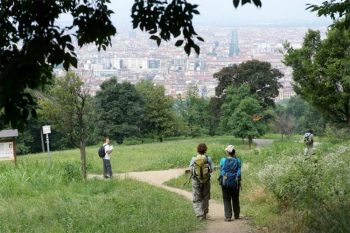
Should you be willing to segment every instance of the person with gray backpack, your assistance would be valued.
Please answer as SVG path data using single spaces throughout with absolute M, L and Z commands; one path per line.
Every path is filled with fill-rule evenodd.
M 305 145 L 304 154 L 306 156 L 312 155 L 313 153 L 313 146 L 314 142 L 313 129 L 312 131 L 311 129 L 307 131 L 304 135 L 303 140 Z
M 220 160 L 220 167 L 219 184 L 221 185 L 224 205 L 225 221 L 230 222 L 232 219 L 232 211 L 235 219 L 239 219 L 240 213 L 239 193 L 241 186 L 241 160 L 236 157 L 236 153 L 235 149 L 233 145 L 229 145 L 225 148 L 226 156 Z

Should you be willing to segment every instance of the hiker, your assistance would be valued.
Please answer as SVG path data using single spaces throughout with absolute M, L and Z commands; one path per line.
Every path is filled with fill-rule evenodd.
M 209 209 L 210 189 L 210 175 L 213 170 L 213 163 L 211 157 L 206 155 L 207 148 L 206 144 L 202 143 L 197 146 L 197 155 L 191 159 L 190 164 L 190 168 L 192 181 L 193 199 L 193 208 L 196 216 L 198 220 L 206 220 Z
M 304 154 L 306 156 L 312 155 L 313 151 L 313 142 L 314 144 L 313 135 L 313 129 L 312 131 L 311 129 L 307 131 L 304 135 L 303 140 L 305 145 Z
M 103 163 L 103 174 L 104 178 L 112 178 L 113 175 L 112 170 L 111 164 L 110 162 L 111 154 L 113 150 L 113 146 L 111 145 L 110 144 L 110 139 L 107 137 L 106 137 L 103 145 L 105 152 L 105 154 L 103 158 L 102 157 Z
M 233 145 L 229 145 L 225 148 L 226 156 L 220 160 L 220 169 L 219 182 L 221 186 L 223 198 L 224 206 L 225 221 L 229 222 L 232 218 L 232 211 L 234 214 L 234 218 L 239 220 L 240 212 L 239 195 L 241 184 L 241 163 L 240 159 L 236 157 L 236 153 L 235 149 Z

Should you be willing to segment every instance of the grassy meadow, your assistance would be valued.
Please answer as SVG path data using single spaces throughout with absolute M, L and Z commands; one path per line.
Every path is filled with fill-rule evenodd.
M 315 139 L 322 142 L 317 147 L 313 156 L 309 158 L 303 156 L 303 145 L 300 141 L 301 136 L 295 136 L 288 140 L 281 140 L 275 135 L 267 135 L 275 140 L 272 146 L 250 149 L 242 140 L 227 136 L 168 141 L 161 143 L 147 143 L 139 145 L 115 145 L 112 160 L 114 174 L 132 171 L 158 170 L 179 167 L 187 167 L 192 156 L 196 154 L 197 143 L 205 142 L 208 146 L 208 154 L 212 156 L 216 166 L 223 154 L 226 144 L 234 144 L 243 164 L 243 176 L 241 196 L 241 204 L 242 214 L 251 218 L 253 223 L 259 227 L 266 226 L 270 232 L 348 232 L 349 227 L 350 191 L 350 142 L 332 142 L 325 139 Z M 191 202 L 172 193 L 132 180 L 82 180 L 80 173 L 79 149 L 51 152 L 53 165 L 49 169 L 47 153 L 19 156 L 17 167 L 10 162 L 0 162 L 0 232 L 190 232 L 204 227 L 204 223 L 198 223 L 193 213 Z M 88 173 L 102 173 L 102 163 L 97 154 L 98 145 L 87 148 Z M 212 198 L 221 200 L 221 191 L 217 181 L 218 171 L 214 171 L 212 179 Z M 185 175 L 166 183 L 171 186 L 191 190 L 190 186 L 182 186 L 189 177 Z
M 51 152 L 52 168 L 48 166 L 48 153 L 27 155 L 18 157 L 16 168 L 12 162 L 4 161 L 0 163 L 0 232 L 119 232 L 123 233 L 132 232 L 190 232 L 203 227 L 204 223 L 198 223 L 193 213 L 191 202 L 175 194 L 132 180 L 82 180 L 80 173 L 79 150 L 68 150 L 64 151 Z M 138 145 L 117 145 L 113 153 L 112 164 L 115 173 L 135 171 L 153 170 L 187 166 L 191 157 L 196 153 L 196 145 L 201 142 L 206 142 L 209 147 L 209 153 L 218 159 L 222 154 L 223 149 L 227 143 L 239 145 L 240 148 L 247 148 L 241 141 L 230 137 L 218 137 L 214 138 L 205 138 Z M 88 173 L 102 173 L 102 163 L 97 154 L 98 145 L 87 148 Z

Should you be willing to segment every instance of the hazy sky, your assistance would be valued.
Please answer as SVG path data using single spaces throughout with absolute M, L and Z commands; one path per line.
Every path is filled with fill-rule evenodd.
M 305 10 L 307 3 L 318 4 L 322 3 L 325 0 L 262 0 L 262 8 L 258 8 L 251 4 L 247 4 L 236 9 L 233 7 L 232 0 L 189 0 L 189 2 L 199 4 L 198 8 L 201 14 L 194 19 L 196 25 L 214 25 L 227 26 L 250 25 L 263 25 L 267 24 L 282 25 L 305 25 L 307 26 L 312 24 L 325 25 L 329 25 L 331 21 L 329 19 L 317 17 L 315 13 L 311 12 Z M 111 8 L 115 13 L 112 18 L 115 25 L 118 26 L 130 25 L 131 18 L 130 16 L 130 12 L 133 0 L 112 0 Z

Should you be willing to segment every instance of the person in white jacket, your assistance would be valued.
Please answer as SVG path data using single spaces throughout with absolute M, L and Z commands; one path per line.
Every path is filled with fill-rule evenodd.
M 106 137 L 103 145 L 105 152 L 105 156 L 103 158 L 103 174 L 104 178 L 112 178 L 113 175 L 112 170 L 111 164 L 110 162 L 111 154 L 113 150 L 113 146 L 111 145 L 110 144 L 110 139 L 107 137 Z

